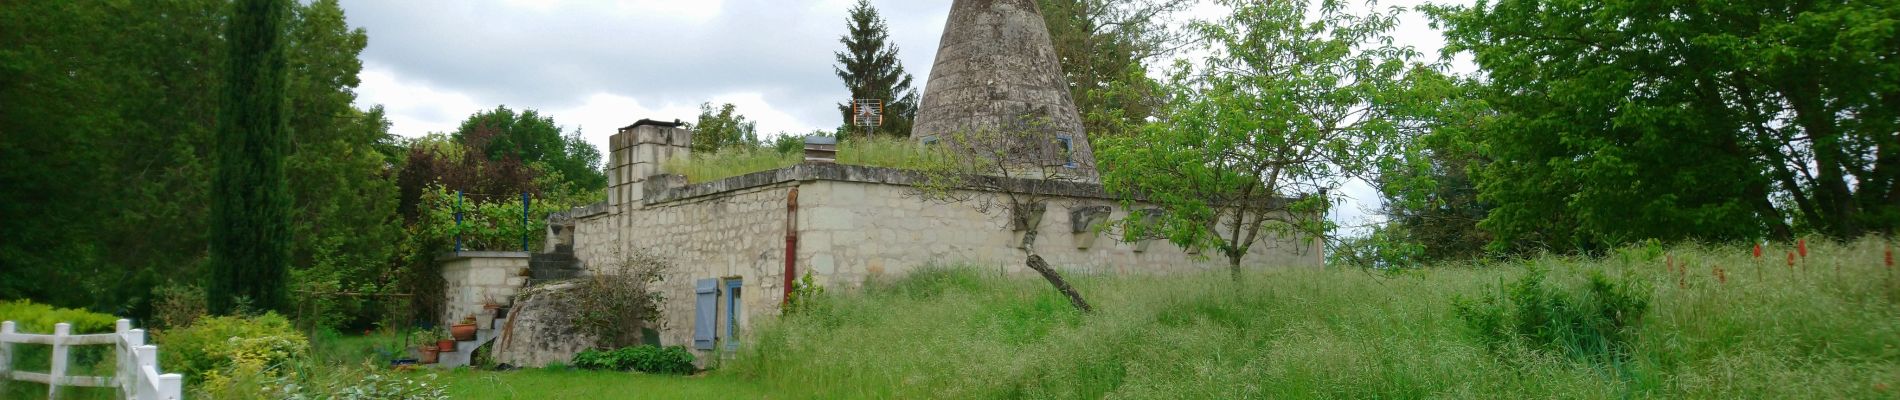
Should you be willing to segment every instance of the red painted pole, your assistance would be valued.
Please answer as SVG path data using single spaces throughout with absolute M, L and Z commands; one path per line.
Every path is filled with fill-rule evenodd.
M 799 189 L 795 186 L 789 190 L 787 201 L 786 229 L 785 236 L 786 241 L 784 258 L 783 285 L 783 294 L 781 304 L 782 308 L 789 304 L 796 278 L 796 254 L 798 242 L 797 219 Z

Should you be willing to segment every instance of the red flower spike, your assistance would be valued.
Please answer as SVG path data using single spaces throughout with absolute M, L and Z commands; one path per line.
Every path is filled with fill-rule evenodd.
M 1893 250 L 1889 247 L 1885 252 L 1885 262 L 1886 266 L 1890 269 L 1895 265 L 1894 261 Z
M 1804 258 L 1808 256 L 1808 250 L 1805 239 L 1801 239 L 1803 240 L 1798 241 L 1797 249 L 1799 253 L 1800 257 Z
M 1725 271 L 1719 266 L 1714 266 L 1714 273 L 1719 283 L 1726 285 L 1727 278 Z
M 1796 259 L 1796 254 L 1791 251 L 1788 255 L 1787 264 L 1790 269 L 1793 269 Z
M 1763 251 L 1762 245 L 1758 243 L 1755 246 L 1753 250 L 1753 257 L 1758 259 L 1762 257 Z

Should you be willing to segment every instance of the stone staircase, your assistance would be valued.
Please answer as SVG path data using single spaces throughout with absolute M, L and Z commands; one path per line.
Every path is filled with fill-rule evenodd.
M 458 341 L 454 352 L 444 352 L 439 354 L 438 362 L 432 366 L 440 368 L 452 368 L 472 365 L 473 357 L 476 350 L 482 346 L 497 339 L 509 320 L 502 318 L 495 318 L 488 327 L 477 327 L 476 338 L 470 341 Z
M 580 261 L 576 256 L 571 244 L 558 244 L 552 252 L 529 254 L 529 279 L 524 283 L 523 288 L 540 283 L 585 277 L 586 272 Z M 489 326 L 478 326 L 475 340 L 457 342 L 456 351 L 439 353 L 438 362 L 432 365 L 438 368 L 453 368 L 472 365 L 473 356 L 477 349 L 497 339 L 513 315 L 506 315 L 506 318 L 493 318 Z M 505 311 L 511 309 L 512 305 L 506 305 L 500 309 Z
M 571 245 L 561 244 L 552 252 L 530 254 L 530 285 L 537 283 L 568 279 L 579 278 L 585 274 L 585 270 L 575 255 Z

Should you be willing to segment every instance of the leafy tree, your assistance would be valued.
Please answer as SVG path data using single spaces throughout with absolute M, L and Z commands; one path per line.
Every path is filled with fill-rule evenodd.
M 761 142 L 755 130 L 756 123 L 747 120 L 745 116 L 737 113 L 735 105 L 728 103 L 715 108 L 711 103 L 702 103 L 701 112 L 696 122 L 689 125 L 694 131 L 691 145 L 694 152 L 700 154 L 710 154 L 730 147 L 757 147 Z
M 492 161 L 515 160 L 547 169 L 560 174 L 573 189 L 585 191 L 597 191 L 606 188 L 606 178 L 602 171 L 600 151 L 587 143 L 578 131 L 564 135 L 562 128 L 556 125 L 551 117 L 542 115 L 531 109 L 516 112 L 500 105 L 496 109 L 477 113 L 468 118 L 452 136 L 468 148 L 482 150 L 477 152 Z
M 1168 17 L 1194 3 L 1184 0 L 1037 0 L 1084 125 L 1085 131 L 1096 137 L 1123 135 L 1155 116 L 1165 99 L 1158 83 L 1147 74 L 1151 62 L 1172 54 L 1183 41 L 1180 32 L 1167 25 Z
M 290 199 L 284 174 L 284 154 L 288 145 L 286 83 L 288 74 L 284 23 L 289 18 L 290 3 L 285 0 L 239 0 L 225 37 L 229 48 L 224 102 L 219 121 L 216 173 L 213 178 L 211 249 L 211 281 L 208 300 L 211 313 L 223 315 L 238 311 L 246 302 L 260 310 L 283 310 L 286 272 L 290 261 Z
M 1387 221 L 1365 240 L 1359 240 L 1356 245 L 1373 248 L 1366 251 L 1332 251 L 1347 256 L 1379 255 L 1375 257 L 1332 257 L 1357 266 L 1416 266 L 1442 261 L 1474 258 L 1483 255 L 1492 236 L 1477 225 L 1490 213 L 1491 206 L 1480 199 L 1472 171 L 1482 168 L 1489 161 L 1480 155 L 1475 134 L 1496 115 L 1477 95 L 1478 83 L 1426 70 L 1419 70 L 1407 77 L 1413 99 L 1404 101 L 1431 106 L 1408 108 L 1416 113 L 1404 119 L 1419 134 L 1400 140 L 1398 158 L 1380 165 L 1375 183 L 1383 199 L 1382 211 Z
M 918 94 L 912 87 L 912 76 L 904 72 L 896 45 L 888 42 L 888 26 L 868 0 L 859 0 L 850 11 L 847 25 L 848 33 L 840 39 L 846 50 L 834 53 L 838 64 L 833 71 L 843 82 L 852 99 L 877 99 L 882 101 L 884 122 L 871 134 L 904 138 L 910 135 L 918 104 Z M 854 123 L 851 101 L 839 105 L 844 127 L 852 127 L 848 132 L 862 132 Z
M 0 298 L 29 298 L 53 304 L 128 314 L 139 314 L 147 289 L 170 277 L 200 278 L 208 230 L 202 206 L 208 202 L 211 141 L 222 77 L 223 51 L 221 36 L 227 1 L 199 1 L 112 3 L 96 2 L 15 1 L 0 3 L 0 60 L 0 134 L 0 188 L 0 241 Z
M 1252 246 L 1270 236 L 1320 238 L 1329 230 L 1324 215 L 1330 201 L 1328 193 L 1350 176 L 1367 174 L 1391 156 L 1390 148 L 1402 138 L 1409 93 L 1406 76 L 1414 50 L 1393 45 L 1386 33 L 1396 25 L 1396 11 L 1349 15 L 1340 1 L 1221 1 L 1234 12 L 1222 20 L 1192 25 L 1214 51 L 1198 67 L 1184 64 L 1167 85 L 1173 94 L 1163 118 L 1128 137 L 1106 138 L 1101 162 L 1117 167 L 1104 170 L 1103 183 L 1110 191 L 1154 203 L 1160 212 L 1142 212 L 1120 223 L 1128 236 L 1159 237 L 1189 249 L 1208 248 L 1227 259 L 1236 279 L 1240 278 L 1240 264 Z
M 451 192 L 460 191 L 472 201 L 504 201 L 510 198 L 518 198 L 520 193 L 540 193 L 540 187 L 536 185 L 537 171 L 515 158 L 491 160 L 481 156 L 483 149 L 469 149 L 460 142 L 443 134 L 433 134 L 408 141 L 406 157 L 397 179 L 399 194 L 399 213 L 412 223 L 424 211 L 422 198 L 425 193 L 439 186 Z M 490 136 L 498 134 L 494 129 L 477 129 L 473 134 L 479 136 Z
M 1481 225 L 1496 236 L 1493 246 L 1501 250 L 1594 250 L 1645 239 L 1730 240 L 1815 232 L 1841 237 L 1894 231 L 1900 220 L 1900 102 L 1900 29 L 1900 2 L 1886 1 L 1568 2 L 1502 0 L 1426 9 L 1445 30 L 1449 51 L 1471 53 L 1485 76 L 1482 97 L 1499 110 L 1477 139 L 1488 162 L 1477 175 L 1482 198 L 1497 206 Z
M 225 70 L 225 29 L 233 8 L 229 0 L 189 0 L 158 2 L 80 2 L 28 1 L 0 3 L 0 49 L 0 111 L 0 188 L 0 249 L 0 298 L 28 298 L 69 307 L 82 307 L 141 318 L 154 312 L 152 288 L 206 279 L 214 148 Z M 295 185 L 290 186 L 292 265 L 302 277 L 338 276 L 338 286 L 378 281 L 393 243 L 391 167 L 403 160 L 386 156 L 394 146 L 380 111 L 351 108 L 365 32 L 349 29 L 333 0 L 293 4 L 286 29 L 290 75 L 285 95 L 293 112 L 288 117 L 289 147 L 283 171 Z M 293 290 L 315 281 L 294 278 Z M 37 285 L 33 282 L 71 282 L 64 286 Z
M 366 111 L 353 107 L 361 64 L 358 56 L 368 43 L 366 31 L 350 28 L 336 0 L 319 0 L 293 9 L 290 33 L 290 107 L 297 111 L 289 117 L 291 153 L 285 163 L 293 202 L 291 289 L 296 291 L 378 293 L 392 290 L 391 262 L 400 231 L 394 164 L 378 149 L 395 142 L 380 106 Z M 349 317 L 369 317 L 373 310 L 354 310 L 354 301 L 337 305 L 338 311 L 322 306 L 328 299 L 311 296 L 297 296 L 301 317 L 332 325 L 345 322 L 372 323 Z

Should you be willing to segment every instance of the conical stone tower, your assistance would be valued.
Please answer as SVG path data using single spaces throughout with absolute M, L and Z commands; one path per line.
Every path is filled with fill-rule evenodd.
M 912 132 L 912 139 L 928 143 L 956 138 L 958 134 L 998 133 L 1012 137 L 1013 162 L 1031 161 L 1044 166 L 1074 166 L 1077 175 L 1093 181 L 1095 175 L 1092 150 L 1051 41 L 1050 34 L 1034 0 L 954 0 Z

